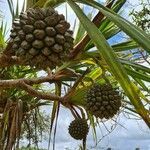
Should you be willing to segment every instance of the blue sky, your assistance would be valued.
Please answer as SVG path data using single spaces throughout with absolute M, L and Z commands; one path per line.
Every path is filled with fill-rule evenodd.
M 141 121 L 129 119 L 122 114 L 120 114 L 117 120 L 118 120 L 119 124 L 123 125 L 125 127 L 118 125 L 115 130 L 106 137 L 102 139 L 102 140 L 98 145 L 97 147 L 92 148 L 95 144 L 93 140 L 91 129 L 87 139 L 87 143 L 89 150 L 95 150 L 106 149 L 106 147 L 111 147 L 115 150 L 133 150 L 137 147 L 139 147 L 143 150 L 150 150 L 150 131 L 143 121 Z M 67 147 L 73 150 L 74 149 L 81 143 L 80 141 L 76 141 L 69 136 L 68 131 L 67 133 L 69 123 L 71 122 L 73 118 L 72 117 L 69 111 L 63 108 L 61 108 L 58 124 L 56 140 L 56 150 L 65 150 Z M 2 3 L 0 3 L 0 10 L 2 10 L 4 16 L 7 21 L 9 27 L 11 24 L 11 17 L 6 0 L 2 0 Z M 73 28 L 73 24 L 75 16 L 75 15 L 69 6 L 68 9 L 68 21 L 71 22 Z M 98 127 L 97 130 L 97 135 L 99 140 L 102 136 L 101 129 L 103 132 L 103 134 L 106 134 L 107 132 L 103 124 L 101 123 L 100 122 L 101 131 Z M 57 9 L 60 13 L 66 14 L 65 13 L 65 8 L 62 6 Z M 110 128 L 112 123 L 114 123 L 113 121 L 109 121 L 105 124 Z M 47 146 L 47 141 L 46 141 L 41 144 L 42 147 L 46 148 Z M 45 109 L 47 113 L 52 108 L 46 107 L 48 108 L 43 108 Z M 130 0 L 132 3 L 136 4 L 137 1 L 135 0 L 134 1 Z M 87 13 L 89 11 L 89 7 L 85 7 Z M 126 15 L 129 10 L 126 7 L 125 11 Z M 118 40 L 120 39 L 116 37 L 114 40 Z M 13 0 L 15 4 L 17 0 Z M 20 9 L 21 7 L 21 0 L 20 2 Z

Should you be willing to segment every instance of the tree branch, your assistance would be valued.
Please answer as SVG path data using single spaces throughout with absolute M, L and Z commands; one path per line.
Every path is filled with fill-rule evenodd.
M 18 79 L 4 80 L 0 80 L 0 89 L 13 88 L 20 88 L 24 90 L 29 94 L 32 96 L 39 98 L 39 99 L 54 100 L 62 101 L 64 99 L 60 97 L 53 94 L 47 94 L 42 92 L 36 91 L 38 90 L 33 89 L 32 85 L 34 84 L 38 84 L 46 82 L 51 82 L 49 83 L 57 82 L 61 80 L 63 80 L 61 79 L 68 76 L 68 75 L 62 73 L 68 73 L 69 73 L 69 76 L 72 74 L 72 76 L 77 76 L 75 73 L 70 70 L 64 70 L 64 72 L 63 71 L 62 69 L 59 73 L 58 71 L 57 73 L 50 76 L 36 78 L 30 79 L 23 79 L 25 78 Z
M 23 78 L 19 79 L 4 80 L 0 80 L 0 88 L 12 88 L 17 87 L 20 83 L 24 82 L 24 83 L 29 85 L 38 84 L 46 82 L 54 82 L 60 80 L 60 78 L 63 76 L 59 76 L 57 77 L 53 75 L 54 76 L 39 77 L 40 78 L 26 79 Z
M 51 83 L 59 81 L 65 79 L 63 78 L 74 77 L 78 77 L 81 75 L 79 74 L 78 74 L 72 70 L 70 69 L 64 69 L 62 70 L 61 70 L 55 73 L 56 74 L 49 75 L 45 77 L 42 77 L 30 79 L 20 78 L 22 79 L 16 79 L 4 80 L 0 80 L 0 86 L 1 90 L 3 88 L 12 88 L 16 87 L 21 83 L 23 82 L 29 85 L 38 84 L 46 82 L 50 82 Z
M 19 87 L 27 92 L 29 92 L 27 93 L 31 95 L 31 96 L 39 98 L 40 99 L 51 100 L 55 101 L 54 100 L 61 101 L 64 99 L 59 96 L 57 96 L 51 93 L 49 94 L 37 91 L 38 90 L 33 89 L 33 87 L 29 85 L 28 85 L 24 82 L 20 82 L 19 85 Z
M 36 79 L 19 79 L 13 80 L 15 79 L 9 80 L 0 80 L 0 88 L 20 88 L 24 90 L 30 95 L 36 97 L 40 99 L 50 100 L 55 101 L 53 100 L 61 101 L 64 99 L 51 93 L 47 94 L 47 93 L 40 92 L 34 89 L 32 89 L 34 88 L 30 85 L 37 84 L 45 82 L 51 82 L 55 80 L 56 81 L 58 80 L 53 76 L 49 77 L 49 76 L 45 77 L 41 77 Z

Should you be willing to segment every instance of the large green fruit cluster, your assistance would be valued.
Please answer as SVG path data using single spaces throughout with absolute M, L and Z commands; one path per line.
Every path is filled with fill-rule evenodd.
M 77 140 L 81 140 L 85 138 L 86 138 L 87 134 L 88 134 L 89 128 L 86 120 L 84 119 L 79 119 L 79 118 L 74 120 L 70 123 L 69 128 L 69 133 L 73 138 Z
M 22 12 L 19 17 L 19 19 L 17 19 L 13 22 L 13 26 L 12 28 L 10 37 L 13 44 L 12 48 L 16 56 L 17 55 L 25 64 L 42 68 L 51 67 L 49 68 L 54 68 L 58 65 L 61 65 L 64 60 L 66 60 L 66 57 L 69 51 L 72 49 L 73 45 L 73 38 L 72 36 L 73 32 L 69 30 L 70 26 L 70 25 L 65 19 L 64 15 L 60 14 L 52 8 L 31 8 L 26 11 L 27 12 Z
M 88 91 L 86 95 L 86 109 L 92 114 L 97 117 L 101 119 L 106 118 L 104 119 L 109 119 L 113 117 L 119 110 L 119 109 L 121 106 L 121 95 L 120 97 L 119 92 L 114 89 L 113 89 L 111 85 L 105 84 L 104 85 L 94 84 Z

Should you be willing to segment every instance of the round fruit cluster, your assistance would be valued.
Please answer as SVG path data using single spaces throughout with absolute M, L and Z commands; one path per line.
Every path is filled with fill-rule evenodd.
M 69 133 L 73 138 L 77 140 L 81 140 L 85 138 L 86 138 L 87 134 L 88 134 L 89 128 L 86 120 L 85 119 L 81 119 L 79 118 L 74 120 L 70 123 L 69 128 Z
M 65 19 L 64 15 L 60 14 L 52 8 L 31 8 L 26 11 L 27 12 L 22 12 L 19 17 L 19 19 L 16 19 L 13 23 L 13 25 L 10 36 L 13 43 L 13 44 L 12 48 L 16 56 L 17 55 L 23 62 L 23 63 L 31 66 L 35 66 L 39 68 L 45 68 L 47 67 L 54 68 L 58 65 L 61 65 L 64 60 L 65 60 L 67 55 L 72 48 L 73 46 L 73 40 L 74 40 L 72 36 L 73 32 L 69 30 L 70 26 L 70 25 Z
M 118 111 L 121 106 L 121 96 L 120 96 L 118 91 L 114 90 L 110 84 L 98 85 L 100 84 L 94 84 L 88 91 L 86 95 L 86 108 L 89 112 L 95 116 L 100 118 L 101 119 L 105 118 L 106 119 L 112 118 Z

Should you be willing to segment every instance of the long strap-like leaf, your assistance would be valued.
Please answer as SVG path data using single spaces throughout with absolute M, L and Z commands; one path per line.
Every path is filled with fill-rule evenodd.
M 87 0 L 78 0 L 79 2 L 84 3 L 96 8 L 104 14 L 107 18 L 113 22 L 119 27 L 127 34 L 132 38 L 138 43 L 139 43 L 141 47 L 143 47 L 149 54 L 150 52 L 150 37 L 143 31 L 139 28 L 137 27 L 133 24 L 128 21 L 114 12 L 99 3 L 95 1 Z

